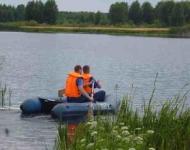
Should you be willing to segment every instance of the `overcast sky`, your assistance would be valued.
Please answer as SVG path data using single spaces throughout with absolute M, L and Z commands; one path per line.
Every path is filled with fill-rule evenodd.
M 117 2 L 126 1 L 130 3 L 135 0 L 56 0 L 57 4 L 58 4 L 59 10 L 72 11 L 99 11 L 97 10 L 104 12 L 108 12 L 109 8 L 112 3 Z M 12 5 L 25 4 L 30 0 L 0 0 L 0 3 L 10 4 Z M 159 0 L 147 0 L 150 2 L 155 5 Z M 139 2 L 142 2 L 146 0 L 144 0 L 139 0 Z M 45 1 L 47 0 L 43 0 L 41 1 Z

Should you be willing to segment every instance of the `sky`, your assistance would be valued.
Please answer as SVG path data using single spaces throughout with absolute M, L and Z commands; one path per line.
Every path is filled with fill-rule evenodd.
M 127 1 L 129 4 L 135 0 L 56 0 L 57 3 L 60 11 L 92 11 L 97 12 L 95 11 L 108 12 L 109 8 L 111 4 L 116 2 Z M 15 5 L 15 6 L 19 4 L 25 4 L 30 0 L 0 0 L 0 3 L 7 4 Z M 147 1 L 151 2 L 154 6 L 159 0 L 146 0 Z M 140 0 L 138 1 L 140 2 L 144 2 L 145 0 Z M 45 1 L 47 0 L 43 0 L 41 1 Z

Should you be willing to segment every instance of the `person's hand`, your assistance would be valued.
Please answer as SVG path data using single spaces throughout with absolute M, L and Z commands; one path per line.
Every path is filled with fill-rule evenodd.
M 100 84 L 100 80 L 95 81 L 98 83 L 96 84 Z
M 93 99 L 95 98 L 91 97 L 88 99 L 92 102 L 95 100 Z
M 100 80 L 97 80 L 96 82 L 98 86 L 98 88 L 101 88 Z

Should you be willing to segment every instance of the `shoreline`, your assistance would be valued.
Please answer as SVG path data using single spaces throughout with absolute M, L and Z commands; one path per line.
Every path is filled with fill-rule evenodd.
M 190 38 L 190 35 L 180 34 L 176 32 L 176 33 L 170 32 L 173 30 L 170 28 L 161 28 L 151 27 L 153 28 L 147 27 L 132 27 L 128 28 L 124 27 L 100 26 L 75 26 L 55 25 L 44 25 L 36 24 L 38 25 L 17 24 L 19 25 L 12 23 L 1 23 L 0 26 L 0 31 L 7 31 L 26 32 L 45 33 L 79 33 L 98 34 L 118 35 L 141 36 L 144 37 L 162 37 L 181 38 Z

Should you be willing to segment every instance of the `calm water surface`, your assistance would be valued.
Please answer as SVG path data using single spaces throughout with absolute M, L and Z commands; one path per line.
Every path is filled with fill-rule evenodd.
M 67 73 L 72 69 L 75 64 L 79 64 L 83 65 L 88 64 L 92 67 L 92 71 L 96 78 L 101 80 L 104 88 L 108 93 L 114 93 L 114 85 L 119 84 L 119 95 L 122 96 L 129 92 L 132 84 L 136 90 L 134 102 L 137 106 L 143 103 L 143 101 L 149 98 L 153 88 L 153 84 L 156 73 L 159 73 L 157 84 L 157 90 L 155 96 L 155 100 L 159 103 L 174 96 L 185 84 L 190 83 L 190 39 L 154 38 L 137 37 L 84 34 L 46 34 L 6 32 L 0 32 L 0 81 L 7 84 L 12 90 L 12 103 L 17 106 L 26 98 L 38 96 L 57 96 L 57 90 L 63 87 Z M 32 144 L 36 145 L 36 149 L 42 149 L 43 142 L 36 142 L 42 135 L 45 141 L 49 141 L 48 143 L 52 145 L 56 130 L 55 124 L 51 119 L 44 117 L 23 119 L 19 117 L 19 113 L 1 112 L 0 117 L 0 133 L 5 132 L 3 127 L 7 124 L 11 124 L 10 129 L 17 128 L 20 132 L 13 132 L 12 136 L 4 140 L 0 140 L 0 148 L 3 144 L 5 148 L 10 142 L 16 150 L 13 144 L 17 143 L 19 150 L 24 145 L 30 150 Z M 4 138 L 3 134 L 0 134 L 0 139 Z M 40 130 L 42 134 L 36 134 Z M 16 123 L 14 125 L 14 119 Z M 2 121 L 5 117 L 6 119 Z M 36 132 L 31 132 L 33 130 Z

